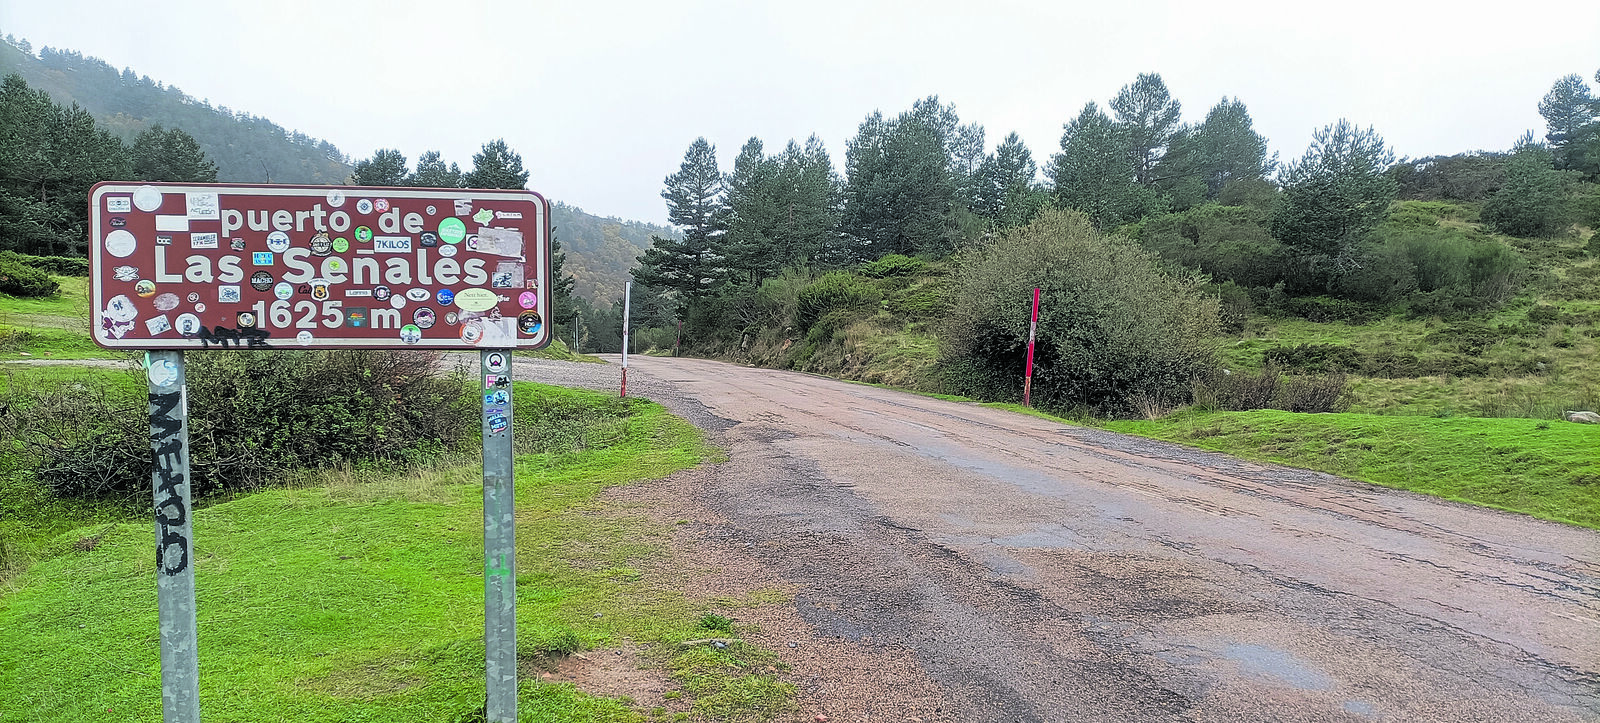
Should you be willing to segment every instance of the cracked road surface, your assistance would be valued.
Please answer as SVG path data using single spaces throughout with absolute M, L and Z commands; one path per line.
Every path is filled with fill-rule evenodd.
M 1600 536 L 1593 531 L 1121 435 L 811 376 L 700 360 L 632 357 L 629 391 L 653 398 L 712 431 L 731 459 L 715 467 L 700 500 L 728 520 L 715 533 L 740 543 L 798 589 L 795 605 L 820 635 L 906 649 L 944 692 L 941 714 L 958 721 L 1332 720 L 1547 721 L 1600 720 Z M 586 377 L 617 373 L 616 367 L 519 362 L 519 377 L 559 384 L 560 368 L 587 366 Z

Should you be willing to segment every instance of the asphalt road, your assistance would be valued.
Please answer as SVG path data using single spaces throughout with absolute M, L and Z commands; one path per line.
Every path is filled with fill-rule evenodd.
M 795 605 L 822 635 L 907 649 L 944 692 L 943 711 L 957 721 L 1320 720 L 1497 721 L 1600 720 L 1600 536 L 1592 531 L 1015 414 L 802 375 L 699 360 L 632 357 L 629 392 L 654 398 L 713 432 L 729 454 L 699 495 L 729 521 L 719 533 L 742 543 L 799 590 Z M 519 378 L 588 386 L 613 386 L 617 368 L 518 360 Z

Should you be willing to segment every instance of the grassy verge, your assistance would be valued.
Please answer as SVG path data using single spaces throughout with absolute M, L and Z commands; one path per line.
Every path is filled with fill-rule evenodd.
M 521 357 L 604 364 L 604 360 L 594 356 L 575 352 L 560 339 L 556 338 L 552 340 L 550 344 L 543 349 L 538 350 L 518 351 L 514 355 Z
M 72 359 L 114 357 L 119 354 L 97 347 L 89 337 L 88 279 L 82 277 L 51 276 L 62 285 L 56 296 L 43 298 L 19 298 L 0 293 L 0 360 L 34 358 Z
M 1103 421 L 1106 429 L 1187 444 L 1250 459 L 1320 471 L 1367 482 L 1599 529 L 1600 525 L 1600 426 L 1522 419 L 1396 417 L 1358 414 L 1301 414 L 1266 410 L 1247 412 L 1184 412 L 1156 421 Z
M 477 467 L 469 462 L 398 475 L 349 470 L 323 474 L 318 484 L 267 490 L 194 512 L 202 708 L 208 721 L 470 721 L 477 716 L 483 700 L 481 497 Z M 642 721 L 701 714 L 718 719 L 765 720 L 792 708 L 793 688 L 756 669 L 758 652 L 707 667 L 698 648 L 679 649 L 678 642 L 707 636 L 702 607 L 659 579 L 671 579 L 665 529 L 646 519 L 620 516 L 595 499 L 603 487 L 661 476 L 697 464 L 712 454 L 697 430 L 655 404 L 517 382 L 519 426 L 583 417 L 584 431 L 563 436 L 556 450 L 517 457 L 519 653 L 524 669 L 519 708 L 523 721 Z M 64 531 L 0 599 L 0 721 L 160 720 L 160 682 L 150 525 L 139 519 Z M 682 711 L 638 711 L 628 700 L 591 696 L 567 684 L 540 681 L 536 671 L 553 656 L 627 641 L 643 647 L 677 676 Z

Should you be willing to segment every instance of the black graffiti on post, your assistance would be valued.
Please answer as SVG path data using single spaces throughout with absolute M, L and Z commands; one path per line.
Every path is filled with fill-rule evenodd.
M 270 337 L 270 332 L 263 329 L 242 328 L 232 329 L 220 325 L 211 330 L 202 326 L 198 333 L 198 337 L 202 342 L 202 347 L 208 349 L 212 343 L 218 343 L 223 349 L 245 347 L 254 349 L 271 348 L 266 340 Z
M 166 495 L 154 505 L 155 520 L 159 531 L 156 558 L 158 570 L 166 575 L 176 575 L 186 570 L 189 564 L 189 544 L 182 530 L 187 521 L 187 506 L 185 498 L 177 489 L 186 483 L 184 472 L 187 468 L 183 441 L 180 435 L 183 423 L 178 407 L 183 402 L 181 391 L 161 394 L 150 393 L 151 442 L 156 464 L 156 496 Z M 175 559 L 167 552 L 172 545 L 178 547 Z

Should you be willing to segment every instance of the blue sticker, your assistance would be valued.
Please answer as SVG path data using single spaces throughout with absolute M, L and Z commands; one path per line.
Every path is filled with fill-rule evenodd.
M 260 266 L 271 266 L 274 262 L 274 252 L 252 252 L 252 259 L 253 265 Z
M 447 306 L 453 302 L 454 294 L 452 290 L 448 289 L 440 289 L 435 296 L 440 305 Z
M 497 415 L 493 415 L 488 418 L 490 433 L 495 434 L 503 433 L 507 428 L 509 424 L 507 417 L 501 413 Z

